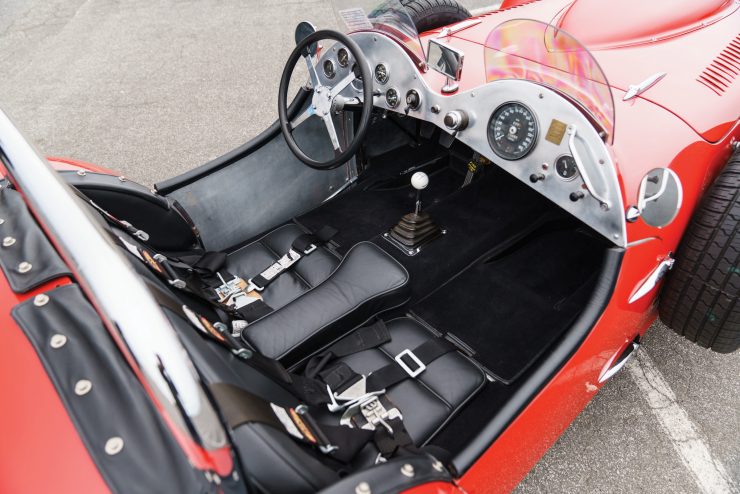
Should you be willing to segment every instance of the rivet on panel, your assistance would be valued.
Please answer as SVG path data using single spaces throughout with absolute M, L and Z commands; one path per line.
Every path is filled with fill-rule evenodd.
M 435 460 L 432 465 L 433 469 L 439 472 L 443 472 L 444 470 L 444 465 L 439 460 Z
M 74 391 L 78 396 L 82 396 L 88 393 L 92 387 L 92 382 L 86 379 L 80 379 L 75 385 Z
M 34 297 L 34 302 L 33 302 L 35 306 L 40 307 L 45 305 L 49 302 L 49 298 L 48 295 L 41 293 L 43 294 L 39 294 Z
M 26 261 L 22 261 L 24 262 L 19 263 L 18 268 L 17 268 L 20 273 L 24 274 L 28 272 L 32 269 L 32 264 Z
M 127 179 L 123 176 L 119 176 L 118 179 L 121 182 L 125 182 L 126 180 Z
M 16 239 L 14 237 L 8 236 L 6 237 L 4 237 L 2 243 L 3 247 L 7 247 L 11 246 L 16 243 Z
M 2 218 L 0 218 L 0 225 L 4 224 L 5 220 Z
M 85 176 L 87 172 L 86 171 L 86 170 L 81 169 L 77 171 L 77 175 L 80 176 Z
M 371 494 L 371 489 L 368 483 L 366 482 L 361 482 L 356 486 L 355 491 L 356 494 Z
M 412 465 L 407 463 L 408 464 L 404 464 L 401 468 L 401 472 L 404 476 L 409 477 L 413 477 L 415 473 L 414 468 Z
M 65 345 L 67 341 L 67 337 L 65 335 L 56 333 L 50 339 L 50 346 L 55 349 L 61 348 Z
M 112 456 L 118 454 L 122 450 L 124 446 L 124 442 L 122 438 L 115 436 L 110 438 L 106 441 L 104 449 L 107 454 Z

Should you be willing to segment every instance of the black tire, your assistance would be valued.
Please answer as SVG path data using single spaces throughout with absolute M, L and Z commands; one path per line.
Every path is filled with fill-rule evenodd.
M 466 8 L 459 4 L 454 0 L 401 0 L 402 5 L 406 8 L 419 33 L 439 28 L 464 20 L 471 17 L 470 13 Z
M 740 149 L 732 156 L 697 208 L 677 251 L 675 263 L 664 286 L 660 301 L 659 310 L 661 320 L 677 333 L 705 348 L 721 353 L 730 353 L 740 348 L 740 305 L 737 300 L 740 293 L 740 236 L 738 232 L 740 225 Z

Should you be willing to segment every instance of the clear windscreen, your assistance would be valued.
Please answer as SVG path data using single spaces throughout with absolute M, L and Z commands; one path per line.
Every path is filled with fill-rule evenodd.
M 372 31 L 382 33 L 394 39 L 421 63 L 425 60 L 423 48 L 416 28 L 410 16 L 399 0 L 346 0 L 332 0 L 332 5 L 340 28 L 349 33 L 361 31 Z
M 547 86 L 557 91 L 576 103 L 589 113 L 594 122 L 606 133 L 609 140 L 613 139 L 615 122 L 613 97 L 606 77 L 599 65 L 589 51 L 568 33 L 548 24 L 536 20 L 516 19 L 502 23 L 490 32 L 485 43 L 485 57 L 486 77 L 488 82 L 504 79 L 523 79 Z

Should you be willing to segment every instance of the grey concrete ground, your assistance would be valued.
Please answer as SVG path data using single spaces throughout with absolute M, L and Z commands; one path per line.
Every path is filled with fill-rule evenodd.
M 334 25 L 328 0 L 321 0 L 0 0 L 0 104 L 44 154 L 67 156 L 102 164 L 147 185 L 182 172 L 244 143 L 276 118 L 277 83 L 283 63 L 292 47 L 292 29 L 298 20 L 308 19 L 325 28 Z M 700 477 L 707 462 L 696 464 L 696 454 L 681 447 L 681 438 L 671 434 L 672 420 L 648 400 L 634 370 L 619 374 L 606 386 L 521 484 L 518 492 L 642 492 L 661 493 L 736 490 L 740 479 L 740 354 L 722 356 L 700 349 L 674 336 L 664 326 L 655 323 L 642 347 L 667 383 L 684 418 L 690 421 L 695 438 L 709 455 L 707 464 L 723 466 L 727 482 L 707 488 Z M 470 9 L 486 5 L 487 0 L 463 1 Z

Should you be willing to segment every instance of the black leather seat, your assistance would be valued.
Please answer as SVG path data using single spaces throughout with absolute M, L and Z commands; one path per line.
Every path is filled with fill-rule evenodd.
M 415 378 L 409 378 L 389 388 L 386 395 L 402 413 L 404 425 L 418 447 L 426 445 L 486 383 L 485 374 L 472 360 L 458 352 L 450 352 L 429 363 L 424 371 Z M 293 439 L 284 431 L 259 422 L 248 422 L 236 427 L 233 432 L 234 441 L 244 466 L 262 489 L 269 492 L 315 492 L 340 479 L 337 464 L 317 451 Z M 204 339 L 182 320 L 175 325 L 180 327 L 187 347 L 205 380 L 210 383 L 228 383 L 242 388 L 269 401 L 285 406 L 291 406 L 299 400 L 269 376 L 231 354 L 220 346 Z M 405 349 L 413 349 L 436 336 L 413 319 L 399 318 L 386 323 L 392 340 L 377 348 L 367 350 L 342 358 L 355 372 L 368 374 L 394 361 L 394 357 Z M 374 446 L 370 443 L 353 463 L 352 469 L 362 468 L 373 464 L 377 456 Z M 311 411 L 320 422 L 337 426 L 342 413 L 330 413 L 323 407 L 316 407 Z
M 279 359 L 286 365 L 291 365 L 328 345 L 379 312 L 398 306 L 407 301 L 409 276 L 405 268 L 379 247 L 369 242 L 362 242 L 353 246 L 342 260 L 323 246 L 301 259 L 288 271 L 282 274 L 262 292 L 263 299 L 274 311 L 249 325 L 241 334 L 245 342 L 267 357 Z M 227 260 L 228 270 L 246 279 L 255 276 L 287 252 L 295 238 L 306 232 L 294 224 L 289 224 L 274 230 L 258 240 L 229 254 Z

